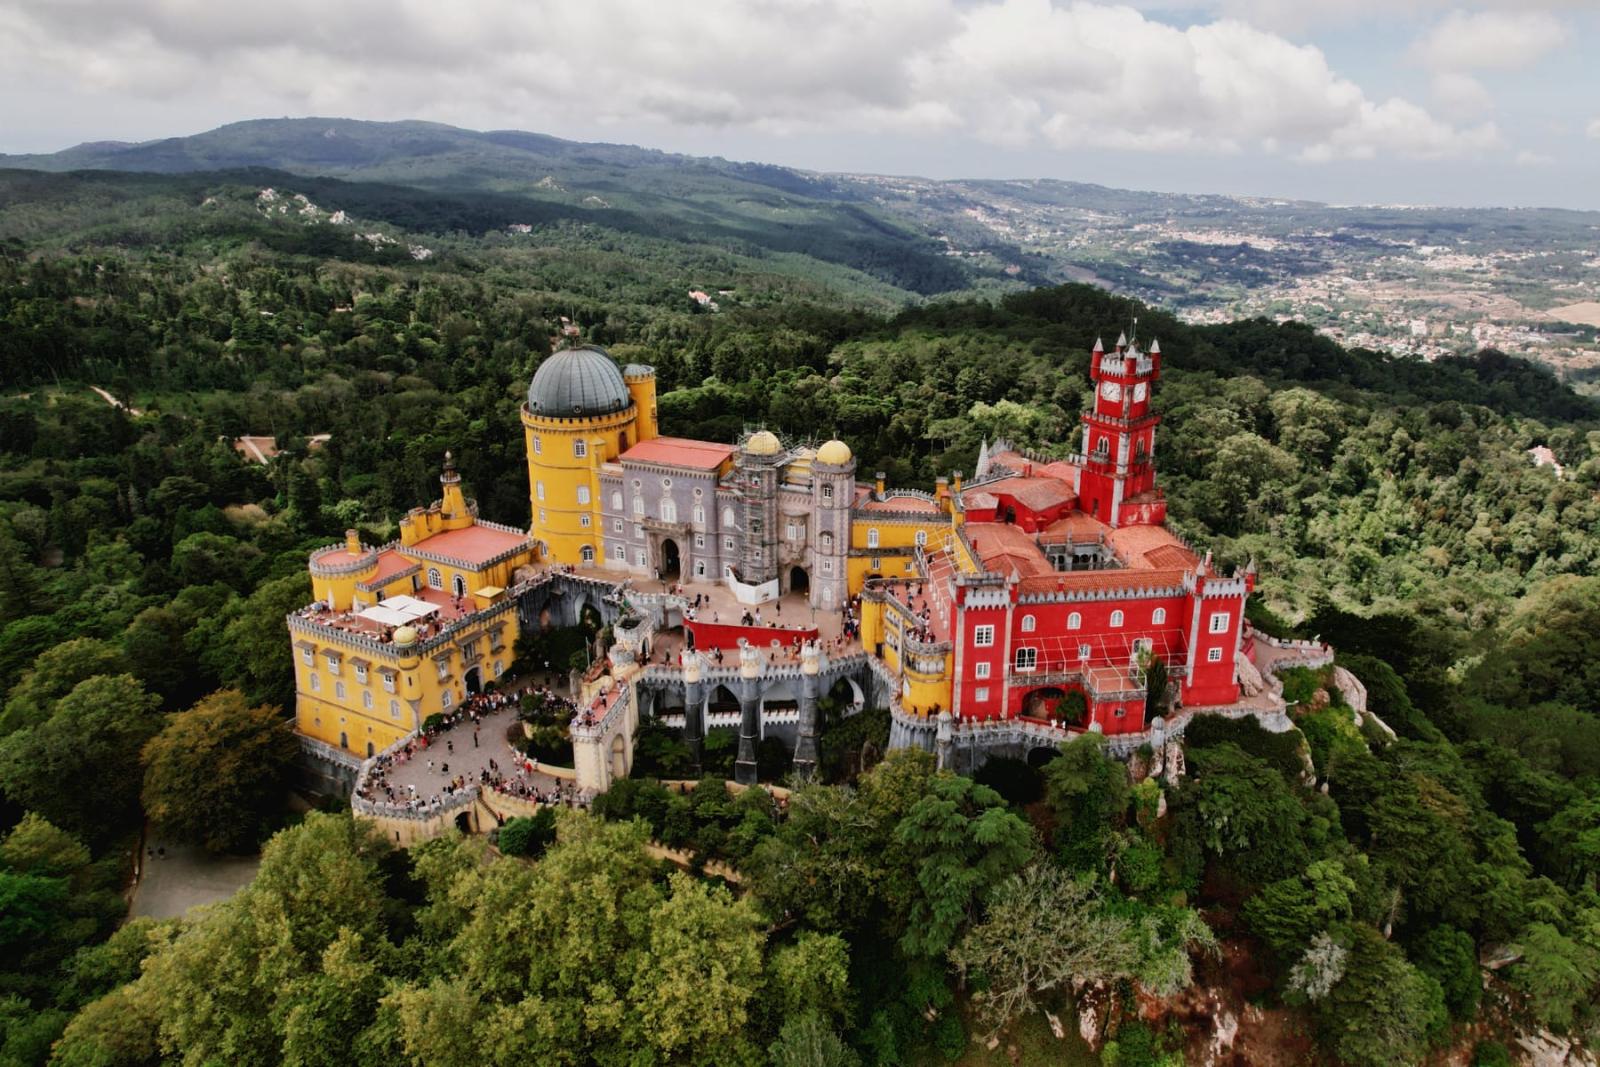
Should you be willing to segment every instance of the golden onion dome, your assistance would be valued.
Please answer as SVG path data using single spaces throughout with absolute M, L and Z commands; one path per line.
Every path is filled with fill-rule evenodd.
M 750 455 L 763 456 L 770 456 L 778 454 L 782 449 L 781 443 L 776 435 L 766 430 L 760 430 L 750 436 L 745 443 L 744 451 Z
M 395 629 L 392 636 L 393 644 L 400 647 L 408 647 L 416 644 L 419 636 L 415 627 L 403 625 Z
M 849 464 L 853 457 L 851 449 L 842 440 L 832 439 L 821 445 L 816 454 L 816 460 L 822 463 L 837 466 L 843 466 Z

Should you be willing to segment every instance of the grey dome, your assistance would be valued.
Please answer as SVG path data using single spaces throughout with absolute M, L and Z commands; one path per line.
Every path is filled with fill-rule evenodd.
M 631 397 L 616 364 L 605 350 L 597 346 L 590 345 L 557 351 L 540 365 L 534 375 L 528 391 L 528 406 L 531 413 L 548 417 L 596 416 L 622 411 L 631 404 Z

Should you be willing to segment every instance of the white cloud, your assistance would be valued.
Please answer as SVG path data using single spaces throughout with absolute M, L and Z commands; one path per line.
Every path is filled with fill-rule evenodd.
M 1449 116 L 1462 118 L 1481 114 L 1492 109 L 1493 101 L 1487 89 L 1473 76 L 1456 72 L 1443 72 L 1434 76 L 1431 83 L 1431 96 L 1440 109 Z
M 1494 125 L 1459 127 L 1404 99 L 1376 99 L 1331 69 L 1323 52 L 1229 18 L 1179 29 L 1124 6 L 1043 0 L 793 0 L 783 3 L 707 0 L 688 10 L 654 0 L 466 0 L 442 5 L 418 0 L 281 0 L 271 5 L 197 4 L 183 0 L 13 0 L 0 11 L 0 70 L 10 66 L 15 84 L 62 84 L 75 93 L 180 101 L 197 96 L 240 102 L 241 114 L 297 112 L 379 118 L 416 117 L 605 135 L 604 126 L 652 123 L 690 129 L 746 129 L 765 133 L 961 134 L 996 145 L 1202 153 L 1268 153 L 1312 161 L 1383 156 L 1429 158 L 1482 151 L 1502 145 Z
M 1589 138 L 1600 140 L 1600 117 L 1596 117 L 1587 124 L 1586 133 Z
M 1485 11 L 1476 13 L 1452 12 L 1413 46 L 1413 54 L 1424 66 L 1438 71 L 1493 70 L 1504 71 L 1525 69 L 1565 42 L 1565 32 L 1560 21 L 1549 13 L 1535 10 L 1523 10 L 1514 12 Z
M 1551 165 L 1555 162 L 1554 157 L 1547 154 L 1534 152 L 1529 150 L 1520 150 L 1514 158 L 1514 163 L 1520 167 L 1546 167 Z

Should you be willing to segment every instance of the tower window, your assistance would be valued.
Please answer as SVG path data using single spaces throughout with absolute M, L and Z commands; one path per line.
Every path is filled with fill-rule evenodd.
M 973 628 L 973 643 L 975 647 L 990 647 L 994 645 L 995 629 L 993 625 L 980 625 Z
M 1067 629 L 1072 630 L 1080 629 L 1082 624 L 1082 618 L 1080 613 L 1076 612 L 1069 613 L 1067 621 Z
M 1164 608 L 1158 607 L 1152 611 L 1152 616 L 1151 621 L 1153 625 L 1160 625 L 1165 623 L 1166 619 L 1166 612 Z
M 389 702 L 389 713 L 392 719 L 399 719 L 400 715 L 400 706 L 398 700 L 392 699 Z
M 537 500 L 541 502 L 545 501 L 545 487 L 542 479 L 535 482 L 535 495 Z
M 826 531 L 820 534 L 819 541 L 819 550 L 824 553 L 832 553 L 834 549 L 834 538 L 832 533 Z
M 542 454 L 542 442 L 540 436 L 536 434 L 532 436 L 532 447 L 534 454 Z
M 573 453 L 576 458 L 584 458 L 588 455 L 587 441 L 580 438 L 573 441 Z
M 1112 612 L 1110 618 L 1110 626 L 1115 627 L 1120 627 L 1124 625 L 1125 616 L 1123 611 L 1119 609 Z
M 591 526 L 591 515 L 586 512 L 580 515 L 580 526 L 586 528 Z
M 1223 634 L 1228 632 L 1230 626 L 1231 616 L 1226 612 L 1211 613 L 1208 630 L 1211 634 Z
M 1036 617 L 1031 614 L 1027 614 L 1022 617 L 1021 624 L 1021 631 L 1025 633 L 1031 633 L 1035 631 L 1036 627 Z
M 821 487 L 821 500 L 831 502 L 833 498 L 833 485 L 824 483 Z
M 1220 647 L 1209 649 L 1207 655 L 1207 661 L 1211 663 L 1218 663 L 1222 661 L 1223 655 L 1223 650 Z
M 591 498 L 591 494 L 590 487 L 586 485 L 579 485 L 576 491 L 578 505 L 589 505 Z

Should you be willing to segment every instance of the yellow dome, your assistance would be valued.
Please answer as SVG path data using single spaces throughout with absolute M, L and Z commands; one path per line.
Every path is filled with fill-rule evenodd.
M 838 466 L 848 465 L 853 457 L 849 446 L 840 440 L 834 439 L 826 442 L 817 451 L 816 456 L 817 462 Z
M 402 647 L 416 645 L 418 638 L 418 633 L 414 627 L 403 625 L 394 630 L 392 637 L 393 644 Z
M 744 449 L 749 455 L 768 456 L 775 455 L 781 451 L 782 446 L 776 435 L 767 430 L 760 430 L 750 436 L 744 445 Z

